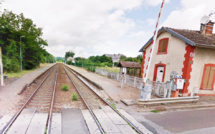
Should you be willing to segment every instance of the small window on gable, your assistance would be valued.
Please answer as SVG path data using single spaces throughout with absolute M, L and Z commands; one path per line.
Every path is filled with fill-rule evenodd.
M 158 52 L 156 53 L 161 54 L 167 54 L 167 50 L 169 38 L 166 38 L 159 40 Z

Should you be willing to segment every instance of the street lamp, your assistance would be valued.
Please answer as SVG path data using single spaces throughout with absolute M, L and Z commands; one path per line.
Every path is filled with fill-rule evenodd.
M 26 36 L 20 36 L 20 71 L 22 71 L 22 62 L 21 49 L 21 39 L 25 37 Z

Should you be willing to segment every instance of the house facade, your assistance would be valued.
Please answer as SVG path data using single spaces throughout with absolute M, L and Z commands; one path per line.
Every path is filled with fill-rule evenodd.
M 111 57 L 114 64 L 114 62 L 119 62 L 121 55 L 122 54 L 104 54 L 108 57 Z
M 175 71 L 180 75 L 181 75 L 183 79 L 186 79 L 182 92 L 183 96 L 187 96 L 191 92 L 192 92 L 194 88 L 199 88 L 199 95 L 215 95 L 215 85 L 214 87 L 215 81 L 215 35 L 212 33 L 213 29 L 213 22 L 208 22 L 206 25 L 202 24 L 200 31 L 189 30 L 168 28 L 169 27 L 163 27 L 159 30 L 154 49 L 149 70 L 148 79 L 155 81 L 165 82 L 170 80 L 170 72 Z M 148 63 L 148 59 L 150 54 L 152 41 L 153 37 L 140 49 L 140 52 L 143 52 L 143 60 L 141 76 L 142 78 L 146 70 Z

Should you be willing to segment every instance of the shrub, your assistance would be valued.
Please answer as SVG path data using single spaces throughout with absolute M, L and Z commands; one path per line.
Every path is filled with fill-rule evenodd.
M 72 65 L 72 61 L 70 60 L 65 62 L 67 63 L 65 64 Z
M 157 110 L 151 110 L 151 112 L 156 113 L 160 112 Z
M 77 101 L 79 98 L 77 93 L 75 92 L 73 92 L 72 95 L 72 100 Z
M 14 58 L 11 58 L 11 59 L 7 57 L 6 58 L 4 61 L 4 70 L 9 73 L 15 72 L 19 72 L 20 70 L 20 64 L 18 60 Z
M 68 85 L 64 84 L 63 84 L 61 88 L 62 91 L 68 91 Z

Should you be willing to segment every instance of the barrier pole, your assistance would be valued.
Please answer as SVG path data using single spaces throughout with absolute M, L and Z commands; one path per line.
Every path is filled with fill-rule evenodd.
M 146 79 L 147 81 L 149 69 L 151 64 L 151 60 L 153 55 L 154 47 L 156 42 L 158 29 L 159 24 L 161 16 L 162 13 L 165 0 L 162 1 L 162 2 L 160 11 L 158 17 L 155 30 L 154 33 L 153 40 L 152 41 L 152 45 L 150 51 L 150 56 L 148 58 L 148 66 L 147 64 L 146 69 L 143 80 L 143 81 L 145 85 Z

